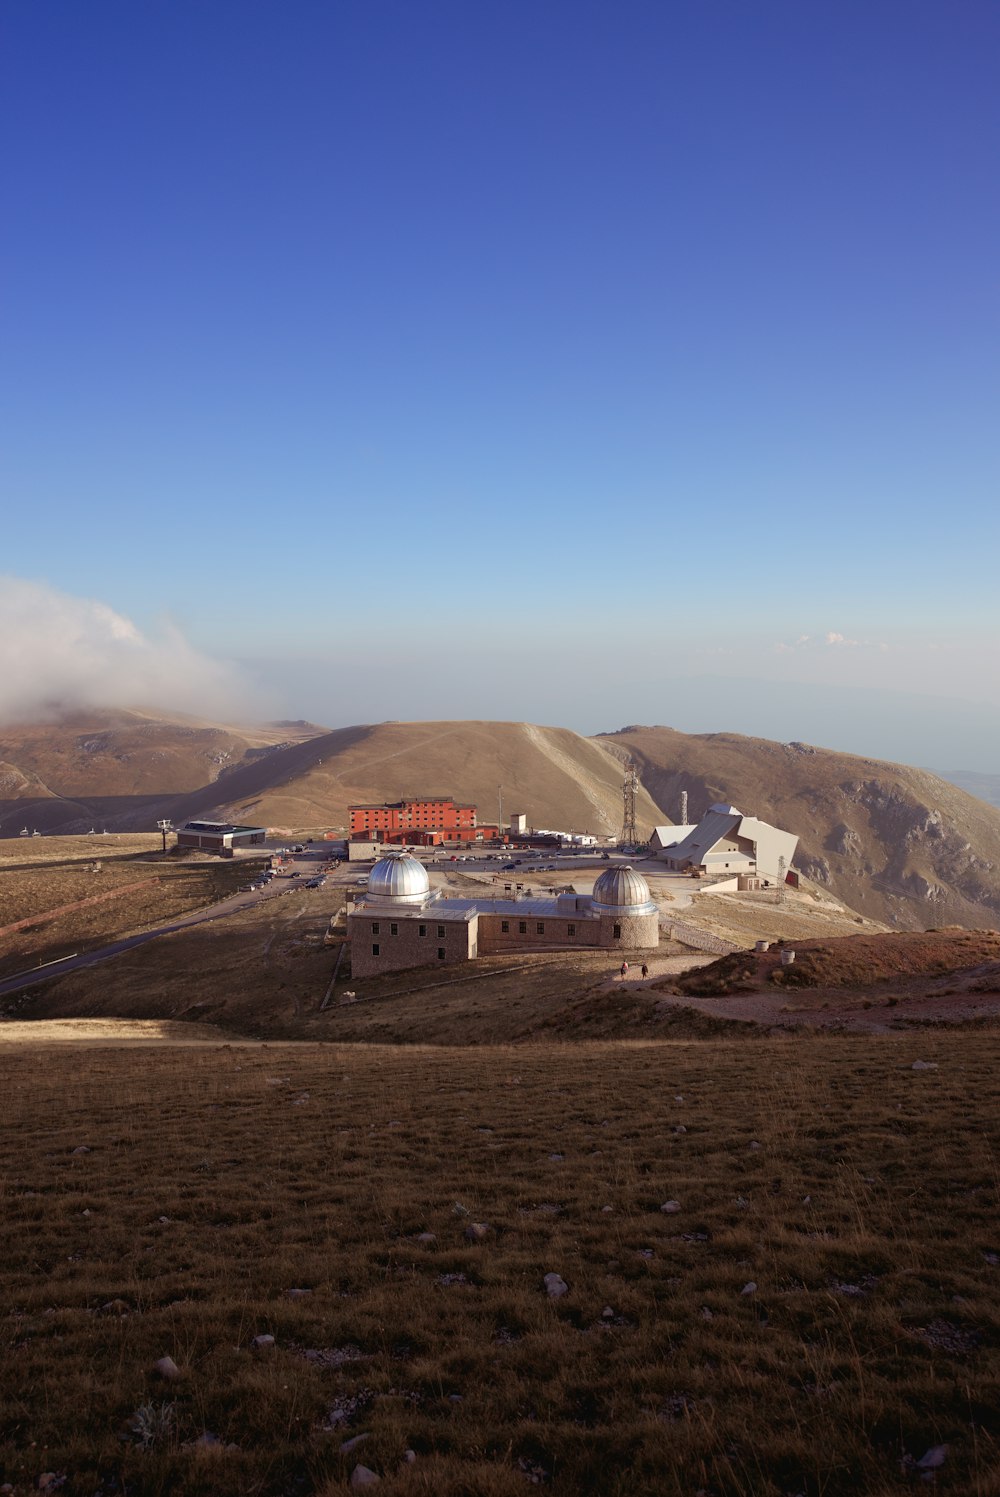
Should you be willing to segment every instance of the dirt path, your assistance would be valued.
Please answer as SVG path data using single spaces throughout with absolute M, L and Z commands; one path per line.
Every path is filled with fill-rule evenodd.
M 772 1027 L 792 1028 L 835 1029 L 876 1034 L 894 1032 L 904 1025 L 940 1022 L 951 1023 L 1000 1019 L 1000 992 L 939 994 L 892 992 L 896 1001 L 890 1004 L 884 994 L 873 998 L 862 990 L 846 992 L 842 989 L 813 989 L 806 994 L 762 991 L 711 998 L 665 994 L 659 999 L 662 1007 L 682 1007 L 718 1018 L 740 1020 Z
M 195 1046 L 210 1045 L 257 1046 L 262 1042 L 235 1038 L 213 1025 L 161 1020 L 67 1019 L 29 1021 L 0 1019 L 0 1049 L 21 1046 L 56 1045 L 94 1045 Z

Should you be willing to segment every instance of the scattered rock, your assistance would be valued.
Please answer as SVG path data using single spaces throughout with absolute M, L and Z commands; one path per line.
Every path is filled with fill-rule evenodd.
M 340 1451 L 343 1454 L 348 1454 L 358 1448 L 371 1438 L 370 1433 L 366 1431 L 356 1435 L 341 1444 Z
M 700 1312 L 701 1317 L 703 1320 L 710 1321 L 715 1317 L 710 1307 L 706 1306 L 702 1306 Z
M 153 1364 L 152 1373 L 167 1381 L 176 1381 L 182 1376 L 181 1371 L 173 1359 L 169 1356 L 164 1356 Z
M 412 1449 L 408 1448 L 403 1452 L 403 1462 L 406 1464 L 411 1464 L 416 1462 L 417 1458 L 416 1452 Z
M 932 1470 L 942 1467 L 947 1457 L 949 1449 L 947 1443 L 929 1448 L 922 1458 L 917 1461 L 915 1465 L 924 1470 Z
M 171 1220 L 168 1216 L 162 1215 L 158 1218 L 158 1224 L 165 1225 L 171 1224 Z
M 749 1145 L 749 1152 L 761 1152 L 762 1146 L 759 1141 L 753 1140 Z
M 757 1285 L 755 1281 L 748 1281 L 740 1291 L 741 1295 L 754 1295 L 757 1291 Z
M 381 1482 L 378 1474 L 366 1466 L 359 1464 L 352 1471 L 349 1484 L 352 1489 L 357 1490 L 371 1487 Z
M 455 1201 L 453 1205 L 453 1211 L 455 1215 L 462 1217 L 470 1215 L 469 1209 L 464 1206 L 461 1202 Z
M 937 1063 L 929 1063 L 921 1060 L 917 1060 L 912 1064 L 911 1069 L 915 1071 L 927 1071 L 939 1068 Z
M 218 1450 L 225 1448 L 222 1440 L 212 1432 L 206 1430 L 194 1440 L 185 1443 L 183 1448 L 199 1451 Z
M 467 1240 L 473 1243 L 480 1243 L 484 1241 L 488 1238 L 491 1229 L 487 1223 L 472 1223 L 466 1227 L 464 1234 Z
M 296 1300 L 312 1295 L 312 1290 L 307 1288 L 300 1288 L 296 1287 L 286 1290 L 286 1296 L 291 1299 Z
M 607 1305 L 602 1311 L 602 1318 L 606 1320 L 613 1320 L 615 1316 L 615 1312 L 613 1308 Z
M 555 1152 L 557 1153 L 552 1153 L 548 1156 L 550 1162 L 562 1162 L 564 1159 L 564 1154 Z
M 275 1346 L 275 1337 L 270 1334 L 259 1334 L 252 1339 L 251 1344 L 252 1349 L 259 1352 L 271 1349 Z
M 671 1214 L 675 1214 L 681 1211 L 681 1204 L 676 1200 L 669 1200 L 661 1205 L 660 1209 L 662 1213 Z
M 101 1313 L 123 1317 L 131 1313 L 131 1308 L 128 1303 L 119 1298 L 117 1298 L 104 1303 L 101 1307 Z
M 85 1145 L 76 1146 L 72 1151 L 72 1155 L 84 1155 L 88 1154 L 92 1151 L 90 1147 Z
M 569 1286 L 560 1275 L 554 1272 L 545 1274 L 543 1281 L 549 1298 L 558 1298 L 568 1294 Z
M 602 1214 L 608 1214 L 613 1212 L 614 1208 L 610 1205 L 606 1205 L 601 1208 Z
M 437 1241 L 436 1235 L 431 1232 L 428 1231 L 418 1234 L 415 1240 L 422 1245 L 429 1246 L 435 1245 Z
M 686 1134 L 687 1130 L 685 1125 L 675 1125 L 672 1130 L 674 1134 Z
M 673 1100 L 679 1104 L 683 1104 L 685 1100 L 682 1095 L 675 1095 Z

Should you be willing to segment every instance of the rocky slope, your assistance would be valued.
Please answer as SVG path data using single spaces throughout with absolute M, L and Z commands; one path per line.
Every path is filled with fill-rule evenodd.
M 1000 925 L 1000 812 L 928 771 L 821 749 L 801 743 L 784 744 L 732 734 L 686 735 L 665 727 L 631 727 L 599 738 L 634 756 L 644 785 L 676 821 L 681 791 L 689 793 L 689 818 L 696 821 L 713 801 L 725 801 L 796 833 L 800 840 L 794 865 L 865 915 L 899 927 L 919 929 L 948 924 L 994 928 Z

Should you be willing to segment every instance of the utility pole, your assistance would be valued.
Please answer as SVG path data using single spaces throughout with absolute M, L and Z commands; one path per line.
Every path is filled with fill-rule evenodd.
M 162 841 L 162 850 L 165 855 L 166 852 L 166 841 L 168 832 L 172 830 L 172 822 L 168 819 L 164 819 L 157 822 L 157 828 L 161 831 Z
M 503 827 L 502 804 L 502 785 L 498 785 L 498 838 L 502 840 Z

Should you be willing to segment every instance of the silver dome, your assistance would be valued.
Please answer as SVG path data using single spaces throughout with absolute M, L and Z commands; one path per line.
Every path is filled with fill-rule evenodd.
M 629 913 L 652 913 L 657 907 L 650 897 L 649 888 L 644 878 L 629 866 L 625 865 L 606 869 L 595 882 L 592 897 L 593 906 L 600 912 Z
M 388 900 L 401 904 L 418 904 L 426 898 L 430 890 L 429 878 L 424 865 L 408 853 L 390 853 L 375 863 L 368 877 L 367 898 L 381 900 Z

